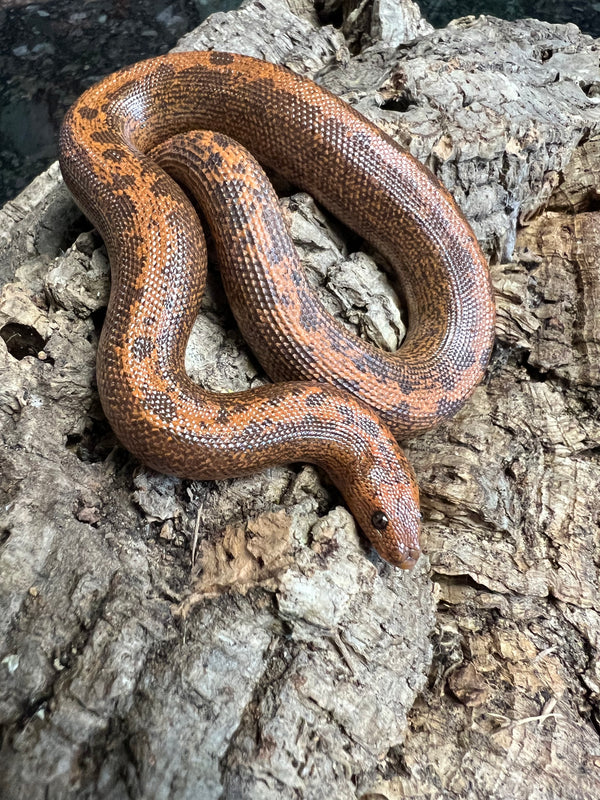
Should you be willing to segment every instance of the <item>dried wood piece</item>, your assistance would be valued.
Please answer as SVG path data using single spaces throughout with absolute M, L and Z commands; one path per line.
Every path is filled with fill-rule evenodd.
M 597 799 L 598 718 L 600 426 L 598 415 L 598 285 L 600 137 L 598 46 L 572 26 L 469 18 L 432 32 L 409 0 L 396 6 L 342 5 L 343 30 L 322 24 L 311 2 L 252 1 L 236 11 L 211 17 L 179 47 L 231 49 L 288 64 L 344 95 L 436 170 L 457 197 L 491 256 L 498 311 L 498 344 L 487 382 L 453 421 L 407 445 L 423 492 L 425 558 L 409 576 L 373 559 L 331 487 L 311 467 L 279 468 L 239 480 L 192 483 L 150 473 L 119 448 L 100 411 L 93 380 L 96 343 L 108 287 L 108 265 L 101 244 L 78 214 L 53 167 L 0 212 L 0 712 L 4 733 L 0 756 L 0 793 L 4 797 L 315 798 L 495 797 Z M 402 335 L 398 297 L 367 251 L 303 195 L 281 202 L 308 271 L 324 302 L 351 326 L 391 348 Z M 214 278 L 187 352 L 188 371 L 211 389 L 232 391 L 266 379 L 236 332 Z M 417 38 L 398 49 L 383 31 L 391 21 Z

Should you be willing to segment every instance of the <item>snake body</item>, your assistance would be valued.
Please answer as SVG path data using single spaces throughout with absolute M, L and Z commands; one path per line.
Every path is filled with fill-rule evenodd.
M 492 344 L 494 312 L 487 266 L 471 229 L 447 191 L 426 169 L 359 113 L 327 91 L 281 67 L 247 57 L 217 52 L 175 53 L 137 64 L 108 77 L 87 91 L 68 112 L 61 131 L 60 164 L 67 186 L 105 239 L 112 268 L 112 289 L 97 359 L 98 387 L 105 412 L 118 437 L 137 457 L 153 468 L 187 478 L 210 479 L 236 476 L 271 465 L 306 460 L 324 468 L 339 487 L 356 520 L 383 558 L 400 567 L 411 567 L 419 553 L 419 497 L 412 471 L 394 437 L 424 431 L 454 413 L 467 399 L 485 372 Z M 409 314 L 408 335 L 397 353 L 383 353 L 349 333 L 325 311 L 307 284 L 277 210 L 276 199 L 259 165 L 245 153 L 245 146 L 262 162 L 305 190 L 379 250 L 397 268 Z M 185 347 L 204 291 L 206 264 L 204 239 L 192 204 L 167 172 L 183 182 L 199 201 L 213 231 L 225 286 L 240 327 L 275 384 L 225 395 L 205 391 L 190 380 L 184 369 Z

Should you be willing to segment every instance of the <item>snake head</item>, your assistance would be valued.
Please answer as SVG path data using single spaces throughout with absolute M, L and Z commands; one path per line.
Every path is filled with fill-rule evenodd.
M 379 450 L 375 459 L 367 458 L 356 472 L 354 478 L 346 483 L 343 489 L 346 500 L 357 522 L 380 556 L 391 565 L 404 569 L 412 568 L 420 555 L 419 536 L 421 518 L 418 491 L 414 474 L 404 454 L 390 434 L 383 453 Z
M 387 512 L 378 507 L 371 515 L 370 525 L 365 532 L 376 550 L 383 559 L 392 565 L 404 569 L 411 569 L 415 564 L 420 554 L 419 538 L 421 514 L 412 497 L 389 498 L 390 502 L 380 504 L 384 507 L 388 507 Z

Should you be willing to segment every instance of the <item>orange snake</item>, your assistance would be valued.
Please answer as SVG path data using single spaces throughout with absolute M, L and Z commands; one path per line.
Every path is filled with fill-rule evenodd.
M 105 413 L 121 441 L 150 468 L 197 480 L 233 477 L 276 464 L 302 461 L 320 465 L 338 486 L 356 520 L 381 556 L 394 565 L 409 569 L 418 556 L 420 517 L 415 475 L 394 438 L 424 431 L 457 411 L 483 376 L 492 347 L 494 312 L 487 265 L 469 225 L 450 196 L 433 175 L 369 121 L 331 93 L 281 67 L 247 57 L 219 52 L 190 52 L 154 58 L 111 75 L 87 91 L 68 112 L 61 131 L 60 162 L 63 175 L 76 200 L 104 237 L 112 268 L 112 289 L 97 359 L 98 386 Z M 407 336 L 397 353 L 384 353 L 353 335 L 327 313 L 309 288 L 277 209 L 277 200 L 260 167 L 237 142 L 253 151 L 258 160 L 306 191 L 380 251 L 398 271 L 410 321 Z M 201 206 L 213 233 L 224 283 L 239 327 L 271 378 L 279 382 L 232 394 L 210 393 L 192 382 L 184 370 L 184 352 L 205 286 L 206 258 L 203 234 L 191 202 L 164 170 L 185 184 Z

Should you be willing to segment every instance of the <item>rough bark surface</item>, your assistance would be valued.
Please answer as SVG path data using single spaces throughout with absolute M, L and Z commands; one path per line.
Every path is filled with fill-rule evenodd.
M 433 32 L 411 1 L 342 7 L 342 27 L 321 24 L 309 0 L 254 0 L 233 13 L 215 15 L 181 43 L 179 49 L 216 47 L 263 57 L 311 76 L 363 111 L 434 170 L 456 196 L 490 257 L 498 311 L 498 343 L 487 381 L 455 420 L 407 445 L 423 494 L 425 556 L 410 575 L 391 569 L 371 554 L 331 486 L 310 467 L 276 469 L 241 480 L 193 483 L 150 473 L 119 447 L 102 416 L 94 384 L 95 351 L 108 291 L 108 267 L 101 243 L 74 206 L 54 166 L 0 212 L 0 723 L 0 796 L 8 798 L 326 798 L 590 798 L 600 797 L 599 415 L 600 351 L 600 45 L 571 26 L 467 18 Z M 391 350 L 402 340 L 403 328 L 396 295 L 377 258 L 300 193 L 281 202 L 308 273 L 330 309 L 361 334 Z M 224 391 L 252 386 L 265 378 L 238 336 L 214 276 L 188 350 L 188 369 L 204 386 Z

